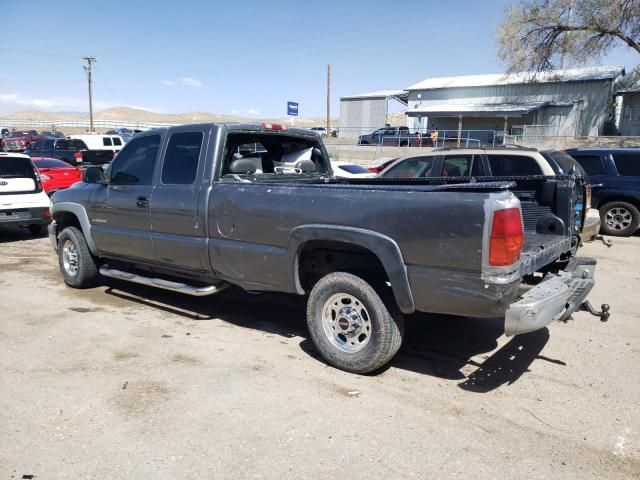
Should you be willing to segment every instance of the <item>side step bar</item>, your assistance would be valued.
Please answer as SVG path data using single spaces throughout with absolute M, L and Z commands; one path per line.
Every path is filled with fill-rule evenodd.
M 158 278 L 147 277 L 102 266 L 99 271 L 101 275 L 143 285 L 155 287 L 186 294 L 193 296 L 206 296 L 218 293 L 228 288 L 229 284 L 223 282 L 217 285 L 210 285 L 197 287 L 178 282 L 174 282 Z

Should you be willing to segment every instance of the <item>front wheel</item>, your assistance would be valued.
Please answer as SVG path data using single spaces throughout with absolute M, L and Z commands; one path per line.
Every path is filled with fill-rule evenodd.
M 617 201 L 607 203 L 600 208 L 600 214 L 602 221 L 601 231 L 605 234 L 615 236 L 630 236 L 637 230 L 640 224 L 640 211 L 633 205 L 627 202 Z
M 88 288 L 95 285 L 98 277 L 98 271 L 96 262 L 89 249 L 84 236 L 82 232 L 75 227 L 67 227 L 60 233 L 58 241 L 58 252 L 60 269 L 63 275 L 65 283 L 70 286 L 76 288 Z
M 401 346 L 405 320 L 390 301 L 388 307 L 373 287 L 361 278 L 348 273 L 336 272 L 327 275 L 318 281 L 312 290 L 307 303 L 307 322 L 311 338 L 315 346 L 327 363 L 337 368 L 350 372 L 363 374 L 374 371 L 388 363 L 395 355 Z

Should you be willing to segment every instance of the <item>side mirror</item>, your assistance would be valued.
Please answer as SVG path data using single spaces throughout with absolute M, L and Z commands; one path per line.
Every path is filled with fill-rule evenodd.
M 84 170 L 82 178 L 83 182 L 91 184 L 96 184 L 101 183 L 104 179 L 104 172 L 102 168 L 97 166 L 89 166 Z

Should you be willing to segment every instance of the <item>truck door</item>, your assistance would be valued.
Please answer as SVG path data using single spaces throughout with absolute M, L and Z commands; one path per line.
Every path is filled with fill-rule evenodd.
M 155 262 L 174 268 L 198 271 L 205 271 L 208 262 L 207 257 L 204 212 L 206 205 L 206 186 L 203 180 L 210 127 L 185 126 L 180 128 L 174 128 L 167 142 L 164 156 L 156 177 L 155 186 L 151 199 L 151 212 L 152 240 Z
M 131 141 L 113 161 L 107 173 L 108 184 L 96 189 L 92 194 L 90 217 L 92 235 L 98 250 L 104 254 L 136 260 L 149 261 L 153 260 L 153 256 L 151 240 L 150 201 L 153 185 L 153 176 L 162 136 L 155 134 L 148 134 Z

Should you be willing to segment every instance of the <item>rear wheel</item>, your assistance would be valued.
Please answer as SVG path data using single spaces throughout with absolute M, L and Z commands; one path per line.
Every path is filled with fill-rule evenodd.
M 83 234 L 80 230 L 75 227 L 66 227 L 59 236 L 58 243 L 58 252 L 60 269 L 63 275 L 65 283 L 70 286 L 76 288 L 88 288 L 95 285 L 98 277 L 98 271 L 96 261 L 90 252 Z
M 358 276 L 342 272 L 335 272 L 327 275 L 318 281 L 312 290 L 307 305 L 307 321 L 312 341 L 322 356 L 331 366 L 354 373 L 368 373 L 385 365 L 395 356 L 401 345 L 404 328 L 404 319 L 391 300 L 386 304 L 371 285 Z
M 640 212 L 637 207 L 627 202 L 616 201 L 607 203 L 600 208 L 600 214 L 602 221 L 601 231 L 605 234 L 615 236 L 629 236 L 637 230 L 640 224 Z

